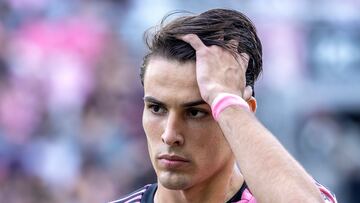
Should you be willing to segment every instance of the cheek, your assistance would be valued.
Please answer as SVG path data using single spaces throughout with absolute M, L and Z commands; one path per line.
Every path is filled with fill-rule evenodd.
M 152 150 L 155 150 L 155 146 L 154 145 L 160 141 L 161 141 L 161 126 L 159 121 L 149 114 L 149 112 L 144 111 L 142 121 L 144 131 L 147 139 L 149 150 L 150 155 L 152 154 Z
M 158 132 L 160 128 L 159 121 L 153 116 L 145 109 L 144 108 L 142 120 L 143 128 L 147 137 L 148 141 L 152 140 L 154 136 L 155 138 L 159 132 Z
M 224 143 L 225 139 L 220 128 L 216 122 L 207 121 L 209 122 L 204 122 L 199 124 L 195 127 L 191 127 L 191 128 L 193 132 L 193 137 L 197 139 L 197 143 L 201 144 L 204 148 L 210 145 L 216 145 Z
M 200 153 L 207 158 L 213 156 L 214 158 L 217 157 L 221 156 L 223 154 L 229 155 L 229 152 L 231 155 L 231 150 L 229 145 L 222 133 L 221 129 L 220 128 L 217 123 L 213 122 L 211 122 L 200 128 L 197 128 L 196 131 L 197 131 L 193 139 L 197 139 L 192 143 L 197 143 L 197 146 L 192 147 L 192 148 L 197 150 L 197 153 Z
M 191 149 L 194 160 L 195 160 L 197 173 L 201 174 L 202 178 L 209 177 L 228 166 L 233 164 L 233 155 L 230 147 L 228 143 L 223 135 L 221 130 L 218 128 L 215 122 L 208 125 L 207 124 L 207 128 L 199 129 L 197 136 L 193 134 L 196 139 L 192 142 L 197 144 L 191 146 L 187 149 Z
M 148 149 L 149 156 L 152 163 L 155 169 L 154 161 L 154 158 L 156 154 L 156 148 L 155 143 L 156 143 L 155 139 L 156 131 L 156 127 L 151 120 L 144 110 L 143 114 L 142 123 L 144 131 L 146 136 Z

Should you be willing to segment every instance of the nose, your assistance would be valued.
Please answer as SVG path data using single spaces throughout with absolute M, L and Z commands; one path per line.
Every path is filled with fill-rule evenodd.
M 167 119 L 165 128 L 163 133 L 161 137 L 163 142 L 164 143 L 170 146 L 180 146 L 184 144 L 184 138 L 181 132 L 181 126 L 182 124 L 180 119 L 176 117 L 177 116 L 173 113 L 174 114 L 169 113 L 168 119 Z

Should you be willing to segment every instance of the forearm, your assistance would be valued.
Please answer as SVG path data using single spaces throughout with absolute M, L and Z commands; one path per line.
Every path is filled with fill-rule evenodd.
M 319 192 L 312 179 L 300 165 L 284 148 L 279 142 L 256 118 L 253 114 L 237 106 L 232 106 L 225 109 L 220 115 L 219 120 L 219 124 L 236 158 L 237 163 L 248 185 L 258 202 L 323 202 Z
M 247 183 L 259 202 L 323 202 L 321 196 L 312 179 L 305 171 L 291 156 L 282 146 L 270 132 L 266 130 L 256 118 L 250 113 L 238 106 L 232 105 L 221 112 L 219 118 L 215 118 L 219 123 L 222 130 L 236 158 L 236 160 Z M 246 85 L 246 74 L 249 57 L 248 53 L 240 53 L 236 56 L 218 46 L 205 46 L 197 35 L 190 34 L 179 37 L 184 41 L 190 44 L 196 50 L 196 76 L 201 96 L 205 102 L 214 107 L 213 103 L 216 97 L 221 93 L 231 93 L 242 97 L 245 101 L 249 101 L 252 94 L 252 88 Z M 256 109 L 256 102 L 253 108 Z

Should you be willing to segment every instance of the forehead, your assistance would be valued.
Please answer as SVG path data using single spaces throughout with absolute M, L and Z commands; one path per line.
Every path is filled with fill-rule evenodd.
M 161 100 L 162 101 L 167 101 L 171 102 L 174 100 L 179 102 L 183 102 L 189 100 L 197 99 L 201 98 L 199 90 L 196 79 L 196 74 L 195 63 L 191 62 L 181 63 L 175 60 L 171 60 L 161 57 L 155 57 L 150 59 L 146 69 L 144 80 L 144 90 L 145 96 L 151 96 Z

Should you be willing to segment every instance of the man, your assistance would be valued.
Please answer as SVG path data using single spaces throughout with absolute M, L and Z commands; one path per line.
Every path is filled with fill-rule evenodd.
M 141 77 L 144 88 L 144 99 L 143 126 L 147 137 L 149 154 L 157 176 L 157 184 L 150 184 L 114 202 L 169 203 L 188 203 L 251 202 L 336 202 L 334 195 L 312 179 L 300 165 L 284 148 L 278 141 L 255 117 L 256 103 L 253 90 L 254 82 L 262 70 L 262 56 L 261 43 L 257 36 L 255 28 L 247 17 L 237 11 L 221 9 L 214 9 L 195 16 L 180 17 L 167 24 L 163 22 L 155 34 L 147 42 L 150 52 L 145 58 L 141 73 Z

